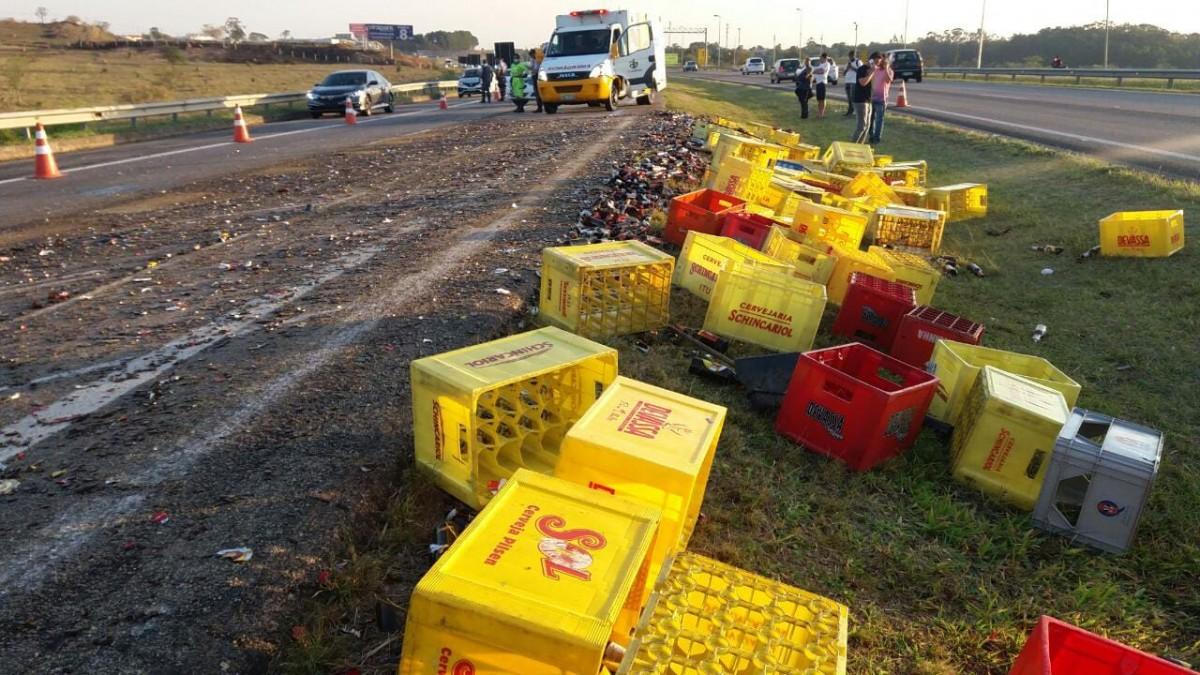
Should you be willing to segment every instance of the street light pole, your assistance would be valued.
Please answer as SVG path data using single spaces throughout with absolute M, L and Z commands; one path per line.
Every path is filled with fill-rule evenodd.
M 982 0 L 981 20 L 980 25 L 978 39 L 977 69 L 982 69 L 982 58 L 984 42 L 984 24 L 986 12 L 986 0 Z
M 717 14 L 712 15 L 718 19 L 717 43 L 717 67 L 719 71 L 721 67 L 721 45 L 720 41 L 721 35 L 721 16 Z
M 853 22 L 854 28 L 854 43 L 853 47 L 854 51 L 857 51 L 858 43 L 858 22 Z
M 909 16 L 909 0 L 905 0 L 905 15 L 904 19 L 903 42 L 903 46 L 907 48 L 907 35 Z
M 803 58 L 803 50 L 804 46 L 803 37 L 803 8 L 796 8 L 796 10 L 799 14 L 800 17 L 799 22 L 799 35 L 798 54 L 798 58 Z
M 1109 8 L 1110 2 L 1107 0 L 1105 2 L 1105 31 L 1104 54 L 1104 68 L 1108 69 L 1109 63 L 1109 30 L 1110 26 L 1109 13 Z

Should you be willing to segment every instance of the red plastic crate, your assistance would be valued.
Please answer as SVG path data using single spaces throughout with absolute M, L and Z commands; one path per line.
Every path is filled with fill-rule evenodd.
M 944 339 L 975 345 L 981 344 L 984 331 L 984 325 L 926 305 L 920 305 L 902 317 L 890 353 L 895 358 L 915 366 L 923 368 L 930 359 L 937 340 Z
M 1008 675 L 1197 675 L 1194 671 L 1089 632 L 1049 616 L 1041 616 Z
M 803 353 L 799 357 L 775 424 L 777 432 L 815 452 L 840 459 L 854 471 L 865 471 L 911 447 L 918 434 L 938 382 L 936 377 L 859 343 L 851 344 Z
M 854 272 L 850 275 L 848 288 L 832 328 L 832 333 L 866 343 L 883 351 L 890 351 L 897 334 L 901 319 L 916 307 L 916 297 L 914 288 L 901 283 L 889 281 L 861 272 Z
M 708 234 L 716 235 L 720 233 L 724 215 L 745 211 L 746 200 L 711 189 L 702 189 L 673 198 L 670 203 L 664 237 L 668 241 L 682 246 L 688 231 L 693 230 Z
M 720 234 L 738 241 L 757 250 L 761 251 L 772 225 L 785 225 L 763 215 L 743 212 L 729 213 L 724 216 Z

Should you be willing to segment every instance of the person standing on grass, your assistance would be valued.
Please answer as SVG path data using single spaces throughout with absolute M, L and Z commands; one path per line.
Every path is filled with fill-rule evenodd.
M 853 143 L 865 143 L 868 137 L 871 118 L 871 109 L 870 104 L 871 96 L 872 66 L 867 63 L 862 63 L 855 72 L 855 85 L 853 97 L 853 103 L 856 116 L 856 127 L 851 139 Z M 873 61 L 878 55 L 876 51 L 868 61 Z
M 482 64 L 480 69 L 481 97 L 480 104 L 491 103 L 491 92 L 494 76 L 494 71 L 491 65 L 486 62 Z
M 857 87 L 857 75 L 858 70 L 863 64 L 861 60 L 857 58 L 856 51 L 851 50 L 848 57 L 848 61 L 843 73 L 848 109 L 844 116 L 848 117 L 854 115 L 855 111 L 854 104 L 854 93 Z
M 829 57 L 827 53 L 822 53 L 819 62 L 812 70 L 814 87 L 817 103 L 817 118 L 824 118 L 828 82 L 832 79 L 836 83 L 836 66 Z M 832 78 L 830 76 L 832 70 Z
M 529 52 L 529 75 L 532 85 L 533 93 L 536 103 L 536 112 L 540 113 L 544 111 L 538 88 L 538 75 L 541 65 L 538 56 L 538 50 L 532 48 Z
M 802 67 L 797 69 L 795 76 L 795 92 L 801 107 L 801 118 L 806 120 L 809 116 L 808 102 L 813 95 L 813 69 L 806 59 L 801 57 Z
M 872 73 L 871 100 L 871 120 L 868 141 L 872 146 L 880 142 L 884 123 L 884 116 L 891 84 L 894 78 L 889 58 L 885 55 L 876 54 L 874 69 Z

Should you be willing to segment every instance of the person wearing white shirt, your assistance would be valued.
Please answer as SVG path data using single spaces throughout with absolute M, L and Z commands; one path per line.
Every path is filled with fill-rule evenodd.
M 856 85 L 854 74 L 862 64 L 862 60 L 857 57 L 856 51 L 850 51 L 848 57 L 848 62 L 844 72 L 845 89 L 848 105 L 848 109 L 844 116 L 853 116 L 855 112 L 854 107 L 854 89 Z
M 838 76 L 837 66 L 827 53 L 822 53 L 819 62 L 813 69 L 813 75 L 814 87 L 818 104 L 817 117 L 822 119 L 825 113 L 827 84 L 836 85 Z

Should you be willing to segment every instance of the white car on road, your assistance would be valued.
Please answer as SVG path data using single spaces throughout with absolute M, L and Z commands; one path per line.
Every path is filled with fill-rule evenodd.
M 759 57 L 751 57 L 746 60 L 741 69 L 742 75 L 763 74 L 766 72 L 766 68 L 764 60 Z

